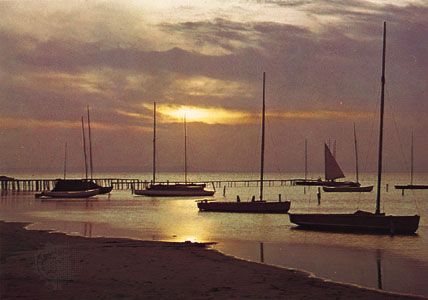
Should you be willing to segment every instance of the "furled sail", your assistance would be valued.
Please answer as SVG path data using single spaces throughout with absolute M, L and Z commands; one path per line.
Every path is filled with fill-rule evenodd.
M 325 179 L 328 180 L 332 180 L 340 178 L 344 178 L 345 176 L 343 172 L 331 152 L 327 145 L 325 143 Z

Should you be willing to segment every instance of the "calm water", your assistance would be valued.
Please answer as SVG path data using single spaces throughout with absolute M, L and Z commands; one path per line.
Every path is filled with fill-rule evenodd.
M 389 191 L 383 193 L 382 208 L 387 214 L 421 214 L 420 226 L 416 236 L 385 236 L 316 232 L 297 230 L 289 221 L 288 215 L 273 215 L 237 214 L 198 212 L 194 199 L 180 198 L 169 199 L 132 196 L 130 191 L 114 191 L 110 196 L 104 195 L 89 201 L 80 200 L 64 201 L 43 201 L 34 199 L 33 193 L 10 193 L 0 196 L 0 220 L 34 222 L 30 229 L 51 229 L 70 234 L 89 236 L 128 237 L 140 239 L 183 241 L 217 241 L 215 248 L 227 254 L 254 261 L 307 271 L 321 278 L 392 291 L 416 294 L 428 296 L 428 287 L 425 282 L 428 277 L 428 224 L 426 220 L 428 213 L 428 191 L 409 191 L 403 196 L 392 187 L 394 183 L 408 183 L 408 174 L 386 174 L 384 182 L 390 185 Z M 355 194 L 322 194 L 321 206 L 317 204 L 316 187 L 309 188 L 285 186 L 266 187 L 265 198 L 277 199 L 280 193 L 283 199 L 292 200 L 292 212 L 352 212 L 357 209 L 374 210 L 375 193 Z M 258 179 L 258 174 L 207 174 L 190 174 L 191 180 L 230 179 Z M 258 195 L 258 186 L 248 187 L 226 187 L 226 199 L 234 200 L 238 194 L 244 199 L 250 199 L 252 195 Z M 104 174 L 99 177 L 151 178 L 149 174 Z M 266 174 L 266 179 L 300 178 L 300 174 Z M 160 174 L 159 180 L 181 180 L 181 174 Z M 428 182 L 428 174 L 417 174 L 415 182 Z M 219 189 L 214 198 L 224 200 L 223 189 Z M 363 176 L 367 184 L 375 178 L 371 173 Z M 20 179 L 31 175 L 15 175 Z M 57 177 L 48 173 L 47 178 Z

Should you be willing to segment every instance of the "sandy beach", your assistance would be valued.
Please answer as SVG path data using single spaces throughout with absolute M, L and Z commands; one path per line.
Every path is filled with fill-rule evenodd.
M 229 299 L 233 298 L 272 299 L 401 299 L 410 297 L 360 288 L 312 278 L 303 273 L 236 259 L 208 249 L 201 244 L 154 242 L 104 238 L 85 238 L 44 231 L 30 231 L 23 228 L 26 224 L 0 222 L 1 252 L 1 299 Z

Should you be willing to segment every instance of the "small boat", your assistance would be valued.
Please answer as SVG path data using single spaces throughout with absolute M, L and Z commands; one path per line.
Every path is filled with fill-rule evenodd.
M 335 186 L 344 187 L 344 186 L 359 187 L 360 186 L 359 182 L 347 181 L 336 181 L 336 179 L 345 178 L 345 176 L 343 172 L 329 148 L 325 142 L 324 145 L 325 170 L 325 181 L 320 178 L 315 180 L 313 179 L 300 179 L 294 180 L 294 185 L 307 186 L 324 186 L 337 187 Z
M 90 176 L 90 180 L 88 180 L 88 172 L 86 171 L 87 190 L 88 189 L 99 189 L 99 194 L 108 194 L 112 191 L 113 187 L 111 186 L 104 187 L 99 185 L 93 181 L 93 162 L 92 147 L 91 126 L 90 117 L 89 106 L 87 106 L 87 113 L 88 129 L 89 151 L 89 162 Z M 85 166 L 87 169 L 86 158 L 86 148 L 83 149 L 85 150 Z M 85 136 L 83 131 L 83 137 L 85 140 Z M 83 125 L 83 118 L 82 120 L 82 127 Z M 84 146 L 85 147 L 85 143 L 84 142 Z
M 323 186 L 323 191 L 326 192 L 370 192 L 373 190 L 373 186 L 341 186 L 331 187 Z
M 348 232 L 365 232 L 393 234 L 413 234 L 418 228 L 419 221 L 420 217 L 418 215 L 412 216 L 398 216 L 386 215 L 383 213 L 374 213 L 363 211 L 357 211 L 352 214 L 289 214 L 291 222 L 298 225 L 301 228 L 305 229 Z
M 65 198 L 69 199 L 70 198 L 89 198 L 95 196 L 99 194 L 99 190 L 97 189 L 92 189 L 94 190 L 74 191 L 53 191 L 55 190 L 49 191 L 43 191 L 40 193 L 38 193 L 34 196 L 37 198 L 57 198 L 61 199 Z
M 412 130 L 411 141 L 411 159 L 410 178 L 410 184 L 404 185 L 395 185 L 395 189 L 405 190 L 407 189 L 411 190 L 428 189 L 428 185 L 420 184 L 413 184 L 414 170 L 414 143 L 413 132 Z
M 196 197 L 213 196 L 216 190 L 206 190 L 206 184 L 202 183 L 189 183 L 187 180 L 187 132 L 186 115 L 184 118 L 184 149 L 185 155 L 184 172 L 185 182 L 183 183 L 166 184 L 160 183 L 156 183 L 156 104 L 154 101 L 153 112 L 153 164 L 152 162 L 153 170 L 153 178 L 151 183 L 145 189 L 137 190 L 132 191 L 134 194 L 140 196 L 163 197 Z
M 354 122 L 354 133 L 355 163 L 356 177 L 356 181 L 357 185 L 355 186 L 349 185 L 351 186 L 334 186 L 336 187 L 323 186 L 323 191 L 326 192 L 371 192 L 373 189 L 373 185 L 369 186 L 360 186 L 359 181 L 359 176 L 358 157 L 357 142 L 355 124 Z
M 106 194 L 111 192 L 112 188 L 111 186 L 109 187 L 103 187 L 97 184 L 93 181 L 88 179 L 89 180 L 83 179 L 57 179 L 55 183 L 55 188 L 51 191 L 59 191 L 63 192 L 70 191 L 80 191 L 93 190 L 97 189 L 99 190 L 99 194 Z
M 290 208 L 290 201 L 281 201 L 281 197 L 277 202 L 263 200 L 264 172 L 264 162 L 265 140 L 265 74 L 263 71 L 263 85 L 262 120 L 261 156 L 260 177 L 260 199 L 256 201 L 254 195 L 251 202 L 241 202 L 239 196 L 237 197 L 237 201 L 209 201 L 207 200 L 197 201 L 197 206 L 200 211 L 222 212 L 245 213 L 287 213 Z
M 135 195 L 150 196 L 156 197 L 157 196 L 168 197 L 187 196 L 185 197 L 206 196 L 213 196 L 216 191 L 209 190 L 205 190 L 205 184 L 196 183 L 178 184 L 162 184 L 159 183 L 155 184 L 150 184 L 146 189 L 140 190 L 135 190 L 134 193 Z
M 386 30 L 386 22 L 384 22 L 383 41 L 382 64 L 381 90 L 380 113 L 379 147 L 378 152 L 378 177 L 377 186 L 376 209 L 374 213 L 363 211 L 358 211 L 349 214 L 331 214 L 289 213 L 290 222 L 298 225 L 299 227 L 314 230 L 344 231 L 359 232 L 366 232 L 388 234 L 414 234 L 418 228 L 420 219 L 419 215 L 396 216 L 392 215 L 386 215 L 380 211 L 382 168 L 383 129 L 384 109 L 385 73 Z
M 287 213 L 290 208 L 290 201 L 280 202 L 255 201 L 239 202 L 212 201 L 209 201 L 205 199 L 205 200 L 198 201 L 197 205 L 200 211 L 230 212 L 243 213 Z

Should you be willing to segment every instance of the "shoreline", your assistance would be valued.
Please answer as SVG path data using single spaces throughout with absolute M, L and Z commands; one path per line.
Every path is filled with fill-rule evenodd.
M 305 272 L 243 260 L 212 249 L 206 249 L 206 244 L 150 241 L 118 238 L 89 238 L 48 231 L 24 229 L 32 223 L 7 223 L 0 220 L 0 259 L 1 263 L 0 284 L 0 296 L 6 299 L 18 297 L 44 299 L 89 299 L 98 298 L 145 299 L 174 298 L 187 299 L 236 298 L 271 299 L 286 298 L 299 299 L 303 298 L 332 299 L 342 298 L 363 299 L 423 299 L 423 297 L 386 292 L 330 281 L 312 276 Z

